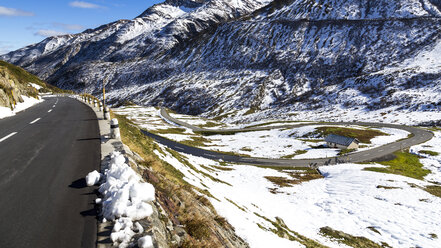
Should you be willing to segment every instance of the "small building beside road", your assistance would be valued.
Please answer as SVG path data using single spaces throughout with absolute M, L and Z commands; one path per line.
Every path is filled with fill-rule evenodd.
M 325 139 L 326 142 L 328 147 L 334 148 L 347 149 L 358 149 L 360 141 L 357 139 L 334 134 L 329 134 Z

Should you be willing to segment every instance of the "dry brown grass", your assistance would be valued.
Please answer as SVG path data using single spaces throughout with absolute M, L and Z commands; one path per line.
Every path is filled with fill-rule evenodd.
M 300 182 L 300 181 L 296 179 L 292 179 L 284 177 L 266 176 L 265 177 L 265 178 L 274 184 L 280 187 L 289 187 L 293 185 L 301 183 Z
M 323 178 L 323 176 L 319 174 L 316 170 L 310 169 L 306 169 L 302 171 L 296 171 L 284 172 L 290 177 L 287 177 L 265 176 L 265 178 L 276 185 L 280 187 L 290 187 L 297 184 L 308 181 L 316 179 Z
M 335 230 L 330 227 L 326 226 L 328 227 L 324 227 L 320 228 L 320 234 L 333 240 L 339 243 L 344 244 L 351 247 L 360 248 L 377 248 L 392 247 L 385 243 L 383 242 L 380 244 L 373 242 L 373 241 L 361 236 L 355 236 L 345 233 L 341 231 Z
M 441 186 L 437 185 L 430 185 L 426 187 L 425 187 L 424 191 L 425 190 L 429 193 L 435 196 L 440 197 L 441 197 Z

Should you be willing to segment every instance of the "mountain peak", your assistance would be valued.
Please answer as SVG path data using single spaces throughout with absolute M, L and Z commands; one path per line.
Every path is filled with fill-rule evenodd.
M 363 1 L 326 0 L 321 2 L 302 0 L 283 1 L 257 0 L 209 0 L 205 1 L 171 0 L 153 6 L 133 20 L 121 20 L 75 35 L 48 38 L 42 42 L 2 56 L 3 59 L 22 66 L 60 87 L 98 93 L 101 81 L 109 77 L 109 98 L 115 102 L 128 100 L 147 105 L 163 104 L 185 113 L 215 115 L 228 111 L 250 109 L 253 113 L 268 110 L 275 114 L 306 108 L 325 108 L 331 103 L 337 107 L 383 108 L 389 106 L 410 106 L 418 103 L 422 106 L 438 106 L 441 88 L 430 87 L 431 97 L 423 98 L 409 92 L 417 89 L 441 84 L 441 73 L 433 69 L 440 64 L 434 59 L 435 66 L 417 66 L 423 59 L 434 57 L 441 41 L 439 4 L 435 0 Z
M 158 14 L 158 12 L 162 13 L 163 14 L 164 12 L 168 12 L 168 10 L 176 10 L 175 8 L 177 8 L 184 12 L 189 12 L 200 7 L 205 3 L 208 1 L 202 0 L 168 0 L 164 2 L 163 3 L 157 4 L 149 8 L 140 15 L 136 17 L 139 18 L 149 17 L 152 15 Z M 168 9 L 167 11 L 167 7 L 169 7 Z M 170 7 L 174 7 L 174 8 L 170 8 Z

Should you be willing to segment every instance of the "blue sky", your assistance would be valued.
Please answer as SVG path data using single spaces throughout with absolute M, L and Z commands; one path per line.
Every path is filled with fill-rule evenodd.
M 149 7 L 156 3 L 163 2 L 163 0 L 88 0 L 84 1 L 66 0 L 50 0 L 46 1 L 26 0 L 0 0 L 0 55 L 40 41 L 49 36 L 60 34 L 73 33 L 77 33 L 89 28 L 94 28 L 107 23 L 122 19 L 132 19 L 140 14 Z

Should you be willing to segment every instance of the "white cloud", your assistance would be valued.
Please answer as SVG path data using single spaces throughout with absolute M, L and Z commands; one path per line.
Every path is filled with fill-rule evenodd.
M 0 16 L 34 16 L 34 13 L 30 12 L 28 12 L 12 8 L 8 8 L 1 6 L 0 7 Z
M 82 8 L 91 9 L 104 8 L 101 6 L 96 4 L 80 1 L 74 1 L 69 3 L 69 5 L 72 7 Z
M 49 37 L 53 36 L 64 35 L 68 33 L 64 32 L 58 31 L 55 30 L 43 29 L 38 31 L 34 34 L 36 35 L 45 37 Z

